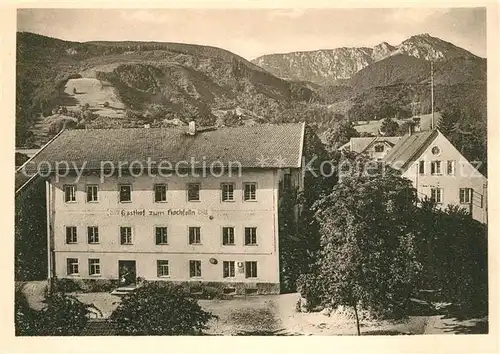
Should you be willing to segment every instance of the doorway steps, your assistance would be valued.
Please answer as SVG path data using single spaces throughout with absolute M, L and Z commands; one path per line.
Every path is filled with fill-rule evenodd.
M 122 296 L 126 295 L 134 291 L 137 287 L 136 285 L 128 285 L 126 286 L 118 287 L 111 292 L 111 295 Z

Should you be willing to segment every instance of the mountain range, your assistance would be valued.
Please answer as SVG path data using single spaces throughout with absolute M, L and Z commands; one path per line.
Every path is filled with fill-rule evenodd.
M 375 63 L 396 55 L 403 55 L 429 61 L 445 61 L 456 58 L 469 59 L 480 59 L 480 58 L 466 50 L 426 33 L 413 36 L 405 40 L 398 45 L 393 46 L 384 41 L 372 48 L 365 47 L 353 48 L 344 47 L 327 50 L 320 50 L 300 52 L 294 52 L 283 54 L 272 54 L 264 55 L 252 60 L 253 63 L 265 69 L 278 77 L 289 80 L 311 81 L 320 84 L 333 84 L 340 80 L 350 79 L 359 71 Z
M 371 48 L 341 48 L 332 50 L 268 55 L 250 61 L 221 48 L 191 44 L 160 42 L 72 42 L 20 31 L 17 35 L 16 110 L 16 146 L 39 146 L 62 127 L 96 128 L 181 125 L 192 119 L 203 125 L 233 125 L 306 121 L 321 131 L 333 126 L 343 119 L 365 120 L 426 114 L 430 112 L 429 60 L 434 60 L 435 109 L 441 111 L 464 107 L 486 121 L 486 60 L 452 44 L 426 34 L 411 37 L 395 47 L 385 42 Z

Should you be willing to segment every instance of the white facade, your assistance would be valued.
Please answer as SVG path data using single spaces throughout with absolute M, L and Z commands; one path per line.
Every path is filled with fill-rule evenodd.
M 459 206 L 471 211 L 473 218 L 483 223 L 487 223 L 487 180 L 449 141 L 440 131 L 428 146 L 403 173 L 403 176 L 411 180 L 417 190 L 419 198 L 427 197 L 436 199 L 440 208 L 445 208 L 450 204 Z
M 193 281 L 236 283 L 246 283 L 251 287 L 257 283 L 274 284 L 279 290 L 278 204 L 280 182 L 283 178 L 284 170 L 274 169 L 243 170 L 242 176 L 233 175 L 198 177 L 193 176 L 151 177 L 146 175 L 138 177 L 122 176 L 109 177 L 101 184 L 98 175 L 84 175 L 77 183 L 74 177 L 61 178 L 58 182 L 53 176 L 47 184 L 48 220 L 50 227 L 51 270 L 49 274 L 58 278 L 97 279 L 118 279 L 121 275 L 119 269 L 121 261 L 129 261 L 127 267 L 132 264 L 134 276 L 152 280 Z M 187 186 L 192 183 L 200 184 L 199 201 L 188 201 Z M 122 185 L 131 185 L 131 202 L 121 202 L 119 190 Z M 222 201 L 222 183 L 230 183 L 234 188 L 231 200 Z M 255 188 L 255 200 L 244 200 L 244 187 L 246 183 L 254 184 Z M 166 185 L 165 201 L 155 202 L 155 185 Z M 157 228 L 166 228 L 166 242 L 157 245 Z M 301 186 L 300 174 L 295 170 L 292 176 L 292 184 Z M 190 238 L 190 228 L 199 228 L 194 241 Z M 97 194 L 97 201 L 88 201 L 88 193 Z M 71 193 L 75 187 L 74 200 L 67 201 L 67 193 Z M 131 236 L 123 236 L 122 228 L 130 228 Z M 130 238 L 128 244 L 123 244 L 122 237 Z M 192 260 L 197 262 L 194 276 Z M 254 238 L 249 245 L 246 238 Z M 94 235 L 95 231 L 97 227 L 98 241 Z M 71 265 L 77 259 L 78 266 Z M 235 240 L 228 243 L 227 237 Z M 96 274 L 96 263 L 100 269 Z

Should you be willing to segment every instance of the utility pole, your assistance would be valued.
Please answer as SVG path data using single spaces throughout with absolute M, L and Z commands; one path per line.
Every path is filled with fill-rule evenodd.
M 434 128 L 434 92 L 433 73 L 433 62 L 431 59 L 431 130 L 435 129 Z

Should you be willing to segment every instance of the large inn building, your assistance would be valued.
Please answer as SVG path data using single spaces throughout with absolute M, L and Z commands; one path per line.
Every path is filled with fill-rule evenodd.
M 279 292 L 280 276 L 279 264 L 278 209 L 281 192 L 288 188 L 303 188 L 301 166 L 305 124 L 289 124 L 226 128 L 202 131 L 191 125 L 190 130 L 173 128 L 151 128 L 108 130 L 70 130 L 61 132 L 20 169 L 16 177 L 17 190 L 22 189 L 30 177 L 21 177 L 21 170 L 46 175 L 49 278 L 96 279 L 119 279 L 122 285 L 134 284 L 138 277 L 149 280 L 221 282 L 229 289 L 238 288 L 245 292 Z M 63 162 L 68 162 L 71 171 L 66 177 L 64 168 Z M 154 166 L 163 168 L 160 173 Z

